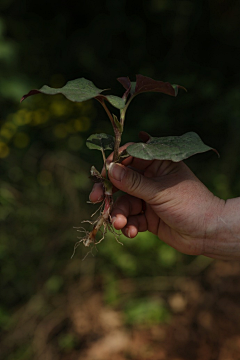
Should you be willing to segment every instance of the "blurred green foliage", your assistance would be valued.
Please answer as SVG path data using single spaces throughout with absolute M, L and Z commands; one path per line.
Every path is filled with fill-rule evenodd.
M 158 0 L 131 2 L 116 0 L 85 2 L 84 6 L 79 2 L 58 2 L 54 0 L 35 3 L 29 0 L 0 0 L 0 155 L 1 165 L 0 196 L 0 218 L 1 224 L 0 257 L 1 261 L 0 324 L 3 337 L 15 327 L 13 314 L 24 304 L 34 299 L 34 311 L 40 317 L 47 313 L 51 298 L 66 293 L 68 285 L 87 277 L 92 279 L 93 289 L 95 282 L 101 281 L 105 302 L 125 311 L 127 324 L 166 321 L 169 315 L 167 306 L 159 295 L 154 299 L 141 289 L 135 294 L 124 294 L 118 285 L 120 280 L 128 278 L 136 281 L 141 278 L 184 274 L 194 258 L 177 253 L 151 234 L 145 233 L 132 240 L 122 239 L 124 246 L 117 244 L 111 234 L 101 243 L 93 259 L 91 254 L 81 263 L 88 250 L 79 247 L 73 260 L 70 259 L 77 235 L 73 227 L 77 226 L 93 212 L 93 206 L 86 204 L 91 186 L 88 177 L 90 166 L 94 164 L 100 170 L 102 156 L 85 148 L 85 139 L 93 132 L 110 132 L 110 125 L 99 103 L 90 101 L 82 104 L 72 103 L 61 96 L 50 97 L 39 95 L 19 105 L 20 97 L 31 89 L 47 84 L 54 87 L 63 86 L 66 81 L 80 77 L 88 78 L 101 88 L 111 88 L 112 94 L 121 95 L 122 89 L 115 79 L 120 76 L 128 76 L 133 80 L 137 72 L 156 79 L 180 84 L 188 89 L 188 94 L 181 93 L 176 99 L 157 94 L 143 94 L 133 101 L 127 115 L 124 141 L 137 141 L 140 129 L 157 136 L 170 135 L 180 135 L 187 131 L 196 131 L 205 143 L 217 148 L 221 155 L 220 161 L 211 153 L 196 156 L 186 161 L 203 182 L 217 195 L 224 198 L 238 196 L 240 192 L 239 136 L 240 132 L 240 73 L 239 69 L 240 27 L 239 19 L 240 5 L 237 1 L 203 0 Z M 14 351 L 7 352 L 7 359 L 31 359 L 32 351 L 24 344 L 16 347 Z M 58 347 L 67 351 L 75 346 L 74 334 L 63 333 L 58 340 Z M 45 302 L 38 302 L 38 293 L 45 297 Z
M 135 324 L 158 324 L 162 322 L 166 322 L 170 319 L 170 315 L 168 310 L 160 300 L 143 299 L 139 298 L 134 300 L 129 301 L 125 310 L 126 321 L 128 325 Z

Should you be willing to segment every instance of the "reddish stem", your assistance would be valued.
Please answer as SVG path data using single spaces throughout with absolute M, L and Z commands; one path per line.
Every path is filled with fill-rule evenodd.
M 111 207 L 112 201 L 112 196 L 110 195 L 106 195 L 105 193 L 105 198 L 104 200 L 105 204 L 104 208 L 103 213 L 106 213 L 109 209 Z

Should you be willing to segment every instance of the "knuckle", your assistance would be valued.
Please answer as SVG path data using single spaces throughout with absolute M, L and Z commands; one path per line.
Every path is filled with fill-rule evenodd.
M 129 189 L 131 192 L 135 192 L 135 191 L 140 189 L 141 188 L 142 180 L 142 176 L 136 172 L 134 171 L 132 171 L 131 181 L 129 183 Z

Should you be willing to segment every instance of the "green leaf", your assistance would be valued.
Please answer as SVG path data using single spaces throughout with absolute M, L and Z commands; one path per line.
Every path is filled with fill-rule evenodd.
M 87 139 L 86 144 L 89 149 L 96 149 L 101 151 L 110 150 L 114 150 L 114 147 L 115 139 L 112 135 L 104 134 L 106 133 L 102 133 L 98 134 L 93 134 Z
M 113 114 L 113 119 L 114 123 L 121 134 L 122 134 L 123 130 L 123 127 L 119 121 L 116 115 Z
M 92 82 L 84 78 L 79 78 L 81 79 L 71 80 L 73 81 L 68 81 L 66 85 L 61 88 L 52 88 L 46 85 L 44 85 L 41 89 L 37 90 L 36 89 L 32 90 L 27 94 L 22 97 L 21 101 L 25 100 L 27 97 L 40 93 L 51 95 L 62 94 L 68 99 L 75 102 L 80 102 L 88 100 L 97 96 L 104 90 L 102 89 L 97 88 Z
M 148 160 L 152 160 L 156 159 L 161 160 L 171 160 L 175 162 L 178 162 L 187 158 L 195 154 L 213 150 L 217 153 L 216 150 L 204 144 L 200 138 L 195 132 L 189 132 L 181 136 L 157 137 L 150 137 L 147 143 L 138 143 L 130 145 L 126 150 L 128 154 L 137 158 Z
M 108 95 L 104 97 L 112 104 L 110 105 L 112 105 L 118 109 L 123 109 L 125 106 L 125 101 L 121 98 L 117 96 L 112 95 Z
M 30 96 L 41 93 L 49 95 L 63 94 L 66 98 L 74 102 L 82 102 L 94 98 L 102 99 L 102 101 L 106 100 L 110 103 L 115 107 L 122 110 L 125 106 L 125 101 L 121 98 L 117 96 L 111 95 L 106 96 L 101 94 L 102 92 L 106 90 L 97 88 L 92 82 L 84 78 L 80 78 L 75 80 L 69 81 L 61 88 L 52 88 L 46 85 L 44 85 L 40 90 L 34 89 L 27 94 L 22 97 L 21 102 Z

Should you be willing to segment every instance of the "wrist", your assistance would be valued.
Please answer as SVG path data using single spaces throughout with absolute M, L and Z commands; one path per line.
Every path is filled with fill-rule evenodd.
M 203 255 L 217 259 L 228 260 L 240 260 L 240 223 L 239 219 L 240 211 L 240 198 L 230 199 L 226 201 L 215 197 L 210 211 L 206 216 L 207 220 L 206 221 L 206 236 L 205 240 L 204 253 Z

